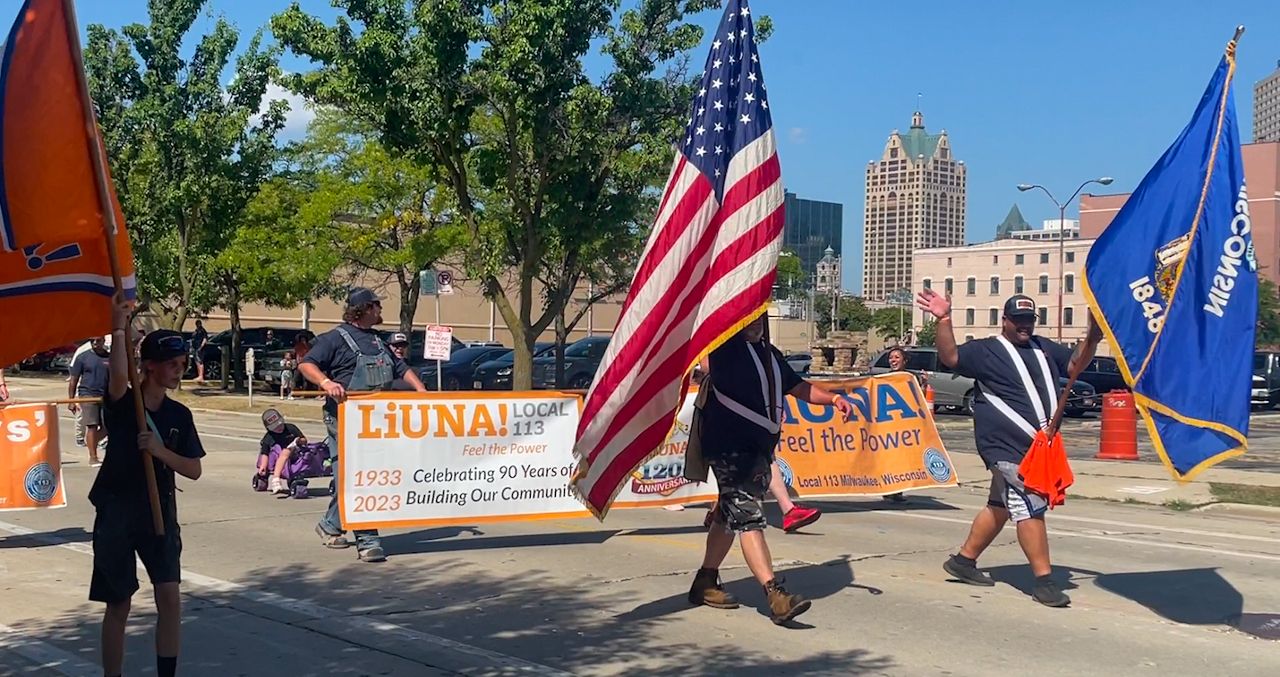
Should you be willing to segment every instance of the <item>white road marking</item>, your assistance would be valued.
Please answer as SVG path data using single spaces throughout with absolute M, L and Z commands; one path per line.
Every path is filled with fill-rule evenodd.
M 507 674 L 542 675 L 550 677 L 567 677 L 571 674 L 537 663 L 368 617 L 354 616 L 310 602 L 255 589 L 236 583 L 204 575 L 184 569 L 182 574 L 183 581 L 196 586 L 236 596 L 255 603 L 271 606 L 310 618 L 338 624 L 352 633 L 372 633 L 382 636 L 393 634 L 400 640 L 418 647 L 431 647 L 441 654 L 461 655 L 469 658 L 478 670 L 488 674 Z M 45 543 L 92 556 L 91 546 L 40 533 L 23 526 L 0 521 L 0 529 L 16 535 L 27 536 Z M 14 631 L 20 641 L 14 644 L 30 646 L 39 643 L 26 639 L 20 632 Z M 62 673 L 78 677 L 85 672 Z M 94 671 L 88 674 L 97 675 L 100 669 L 92 665 Z M 353 644 L 360 644 L 353 639 L 347 639 Z M 0 647 L 8 648 L 9 644 L 0 644 Z M 60 651 L 53 647 L 47 648 L 53 651 Z
M 1280 555 L 1244 552 L 1213 547 L 1203 547 L 1184 544 L 1153 541 L 1131 537 L 1117 537 L 1056 529 L 1048 529 L 1050 535 L 1075 537 L 1134 545 L 1147 546 L 1166 549 L 1190 551 L 1219 555 L 1225 555 L 1250 559 L 1257 559 L 1280 562 Z M 971 524 L 972 520 L 930 515 L 905 511 L 892 510 L 877 512 L 881 514 L 962 524 Z M 1148 529 L 1161 530 L 1158 526 L 1144 525 Z M 1167 531 L 1182 531 L 1171 529 Z M 1275 539 L 1260 539 L 1271 541 Z
M 51 670 L 66 677 L 97 677 L 102 674 L 100 667 L 49 643 L 31 638 L 18 629 L 0 623 L 0 651 L 6 651 L 31 661 L 37 668 Z
M 1127 493 L 1139 495 L 1151 495 L 1168 491 L 1169 487 L 1135 486 L 1130 486 L 1117 489 L 1117 493 Z

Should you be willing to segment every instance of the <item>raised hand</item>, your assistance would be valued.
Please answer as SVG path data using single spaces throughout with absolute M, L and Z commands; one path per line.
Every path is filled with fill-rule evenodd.
M 918 293 L 916 300 L 916 304 L 919 309 L 932 315 L 936 318 L 940 319 L 949 315 L 951 311 L 951 303 L 949 298 L 939 294 L 933 290 L 927 288 Z

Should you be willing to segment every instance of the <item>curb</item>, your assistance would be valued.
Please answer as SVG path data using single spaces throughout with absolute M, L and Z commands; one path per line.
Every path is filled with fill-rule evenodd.
M 1213 503 L 1193 509 L 1193 512 L 1214 512 L 1245 516 L 1256 517 L 1269 520 L 1280 520 L 1280 507 L 1235 503 L 1220 502 L 1222 503 Z

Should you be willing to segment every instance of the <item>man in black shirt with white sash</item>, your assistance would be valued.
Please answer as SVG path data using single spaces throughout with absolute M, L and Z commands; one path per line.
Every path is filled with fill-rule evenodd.
M 847 419 L 853 406 L 841 396 L 801 379 L 765 337 L 765 318 L 760 315 L 709 355 L 710 373 L 702 387 L 710 390 L 701 409 L 701 453 L 717 480 L 719 495 L 706 543 L 703 563 L 687 596 L 691 603 L 725 609 L 738 608 L 738 600 L 720 585 L 718 569 L 731 548 L 737 534 L 741 534 L 741 547 L 748 567 L 765 591 L 773 622 L 782 625 L 810 608 L 810 601 L 786 591 L 774 575 L 771 555 L 764 538 L 765 520 L 761 502 L 769 488 L 775 451 L 779 441 L 785 394 L 813 404 L 833 406 Z
M 977 568 L 976 561 L 1011 517 L 1015 521 L 1018 539 L 1036 578 L 1032 597 L 1050 607 L 1066 607 L 1071 601 L 1052 580 L 1045 516 L 1048 505 L 1046 498 L 1026 490 L 1018 469 L 1038 430 L 1046 429 L 1053 418 L 1060 393 L 1059 378 L 1082 371 L 1092 358 L 1101 333 L 1090 315 L 1089 337 L 1073 351 L 1044 337 L 1033 335 L 1037 314 L 1034 300 L 1023 295 L 1012 296 L 1004 305 L 1001 335 L 972 341 L 957 346 L 950 318 L 951 300 L 927 288 L 917 296 L 917 306 L 937 319 L 938 360 L 958 374 L 976 379 L 973 403 L 976 448 L 993 477 L 987 505 L 976 517 L 963 547 L 943 564 L 946 571 L 964 584 L 994 586 L 993 580 Z

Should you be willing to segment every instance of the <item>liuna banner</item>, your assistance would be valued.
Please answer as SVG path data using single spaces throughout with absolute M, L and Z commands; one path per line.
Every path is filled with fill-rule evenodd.
M 571 452 L 582 400 L 577 396 L 557 393 L 411 393 L 395 392 L 347 400 L 339 409 L 340 516 L 346 529 L 397 528 L 452 524 L 591 516 L 569 486 L 575 463 Z M 958 484 L 954 468 L 940 440 L 924 397 L 909 374 L 897 374 L 833 383 L 853 404 L 853 416 L 846 422 L 831 408 L 817 407 L 788 397 L 777 457 L 786 483 L 801 497 L 876 495 Z M 624 482 L 612 504 L 616 509 L 710 502 L 718 494 L 714 481 L 693 484 L 682 477 L 695 393 L 689 393 L 668 441 Z
M 53 405 L 40 404 L 0 406 L 0 511 L 10 511 L 65 507 L 66 501 L 61 468 L 56 409 Z

